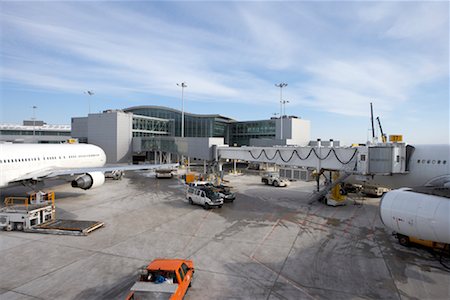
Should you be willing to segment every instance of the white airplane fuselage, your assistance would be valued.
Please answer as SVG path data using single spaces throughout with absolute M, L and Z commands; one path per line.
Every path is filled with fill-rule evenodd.
M 0 144 L 0 188 L 7 186 L 17 178 L 40 171 L 76 168 L 84 168 L 101 167 L 105 165 L 106 161 L 106 156 L 104 151 L 100 148 L 96 146 L 87 144 Z

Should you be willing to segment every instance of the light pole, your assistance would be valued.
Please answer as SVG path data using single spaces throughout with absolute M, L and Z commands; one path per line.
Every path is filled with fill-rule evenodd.
M 89 90 L 85 92 L 89 97 L 91 96 L 95 95 L 94 94 L 94 91 Z M 89 98 L 89 102 L 88 103 L 89 109 L 88 113 L 90 114 L 91 111 L 90 98 Z
M 282 102 L 281 102 L 283 106 L 283 112 L 281 122 L 281 126 L 283 129 L 283 119 L 286 114 L 286 110 L 285 110 L 287 102 L 288 103 L 290 102 L 287 100 L 282 100 Z
M 287 83 L 278 83 L 280 84 L 275 84 L 275 86 L 280 88 L 280 124 L 281 122 L 280 131 L 280 138 L 283 139 L 283 125 L 282 121 L 283 119 L 283 115 L 282 104 L 283 106 L 282 99 L 282 89 L 288 85 Z
M 35 137 L 35 122 L 36 118 L 35 115 L 35 111 L 37 108 L 37 106 L 33 106 L 32 109 L 33 107 L 33 142 L 36 142 Z
M 182 91 L 181 95 L 182 101 L 182 112 L 181 129 L 181 137 L 184 138 L 184 88 L 188 87 L 187 86 L 185 82 L 181 82 L 183 83 L 177 83 L 177 86 L 181 87 L 181 91 Z

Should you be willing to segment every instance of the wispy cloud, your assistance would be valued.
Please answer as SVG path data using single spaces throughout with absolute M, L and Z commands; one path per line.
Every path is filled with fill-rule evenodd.
M 273 103 L 278 94 L 272 83 L 282 80 L 289 81 L 288 96 L 299 105 L 346 115 L 366 115 L 368 101 L 378 99 L 378 109 L 388 111 L 407 102 L 420 85 L 448 77 L 448 3 L 397 4 L 385 3 L 370 5 L 348 4 L 347 13 L 331 16 L 323 11 L 323 4 L 315 6 L 309 3 L 232 3 L 195 3 L 185 4 L 135 3 L 129 9 L 122 3 L 92 3 L 50 3 L 35 5 L 23 3 L 3 3 L 0 19 L 2 29 L 2 81 L 70 92 L 78 92 L 88 86 L 94 86 L 106 93 L 123 95 L 148 92 L 165 97 L 178 97 L 178 91 L 174 86 L 175 82 L 188 81 L 191 101 L 259 103 Z M 424 38 L 431 43 L 433 49 L 416 45 Z M 194 5 L 198 10 L 187 9 Z

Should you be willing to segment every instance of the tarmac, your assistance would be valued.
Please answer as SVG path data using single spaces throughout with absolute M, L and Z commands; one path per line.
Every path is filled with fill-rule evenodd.
M 319 203 L 307 204 L 315 183 L 292 182 L 286 189 L 263 185 L 256 175 L 229 175 L 225 177 L 238 195 L 234 203 L 225 203 L 221 209 L 204 210 L 201 206 L 189 206 L 184 196 L 184 185 L 176 179 L 156 179 L 143 172 L 130 172 L 121 181 L 108 180 L 103 186 L 87 191 L 71 188 L 70 184 L 58 182 L 48 187 L 56 192 L 57 218 L 65 219 L 102 221 L 106 225 L 87 236 L 67 236 L 18 232 L 0 232 L 0 299 L 124 299 L 137 277 L 138 268 L 159 257 L 193 259 L 195 268 L 194 282 L 184 299 L 450 299 L 450 274 L 427 249 L 402 247 L 381 223 L 378 211 L 379 198 L 361 198 L 350 200 L 345 207 L 329 207 Z M 2 190 L 2 196 L 11 195 L 23 196 L 26 187 Z

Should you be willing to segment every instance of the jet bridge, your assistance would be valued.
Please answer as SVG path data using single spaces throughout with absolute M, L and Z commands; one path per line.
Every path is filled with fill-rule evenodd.
M 334 189 L 339 189 L 338 185 L 351 175 L 386 175 L 408 173 L 408 160 L 413 149 L 402 143 L 386 143 L 374 144 L 366 146 L 348 147 L 322 146 L 319 141 L 317 146 L 299 147 L 224 147 L 226 146 L 217 147 L 216 154 L 216 161 L 220 162 L 225 159 L 240 160 L 263 163 L 273 163 L 278 165 L 315 168 L 320 175 L 325 171 L 334 171 L 341 175 L 331 180 L 331 174 L 329 182 L 321 191 L 319 187 L 319 177 L 317 177 L 317 192 L 313 194 L 309 202 L 310 203 L 324 198 L 328 192 L 333 191 L 332 195 L 339 194 L 339 191 Z M 331 199 L 327 198 L 327 204 L 335 206 L 344 204 L 343 199 Z
M 407 173 L 407 153 L 405 144 L 401 143 L 385 143 L 365 146 L 349 147 L 318 146 L 296 147 L 228 147 L 223 146 L 217 147 L 217 161 L 229 159 L 263 163 L 272 163 L 286 166 L 307 167 L 319 170 L 341 171 L 348 173 L 362 175 L 386 175 Z

